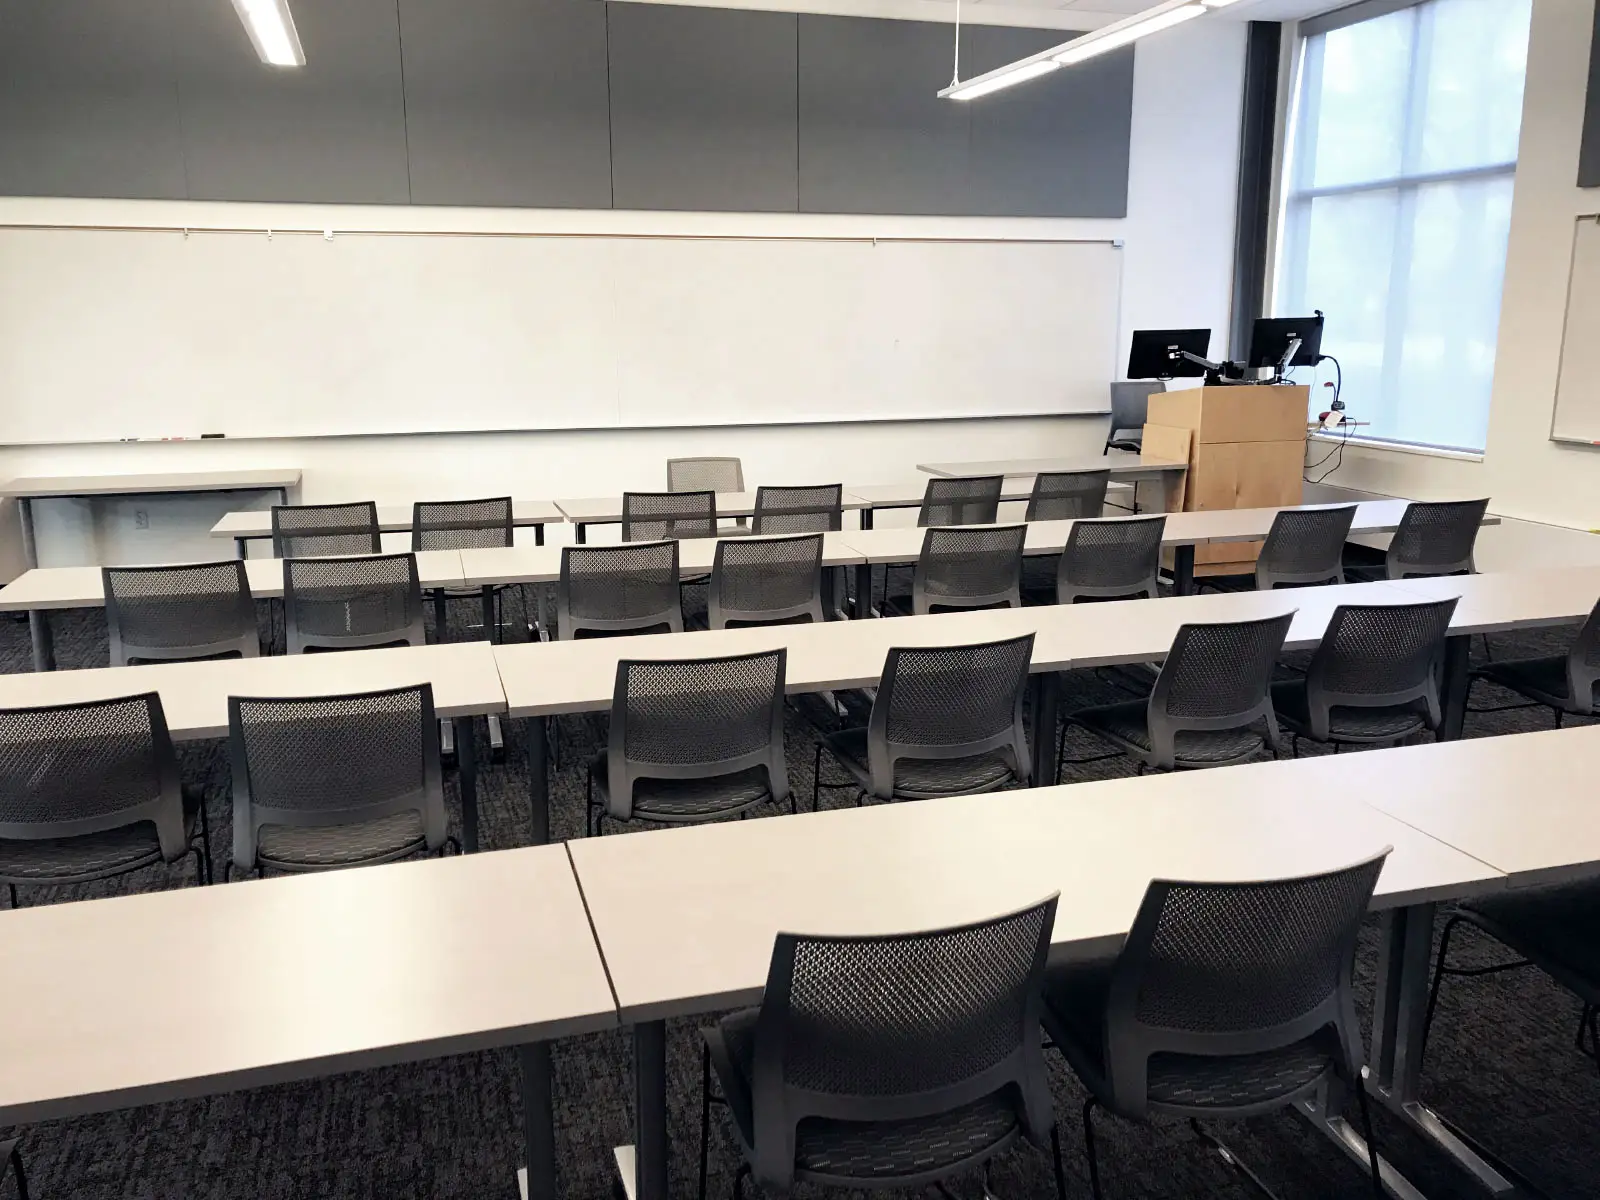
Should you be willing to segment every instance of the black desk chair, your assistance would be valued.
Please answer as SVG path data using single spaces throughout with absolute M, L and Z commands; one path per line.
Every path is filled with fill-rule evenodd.
M 842 528 L 842 484 L 792 487 L 761 487 L 757 488 L 752 530 L 757 535 L 815 533 L 838 531 Z
M 1424 730 L 1437 731 L 1441 718 L 1439 676 L 1449 624 L 1458 600 L 1453 597 L 1442 601 L 1395 605 L 1340 605 L 1335 609 L 1303 680 L 1273 685 L 1272 696 L 1276 717 L 1291 730 L 1294 754 L 1302 737 L 1338 748 L 1343 745 L 1391 745 Z
M 1305 586 L 1346 583 L 1342 556 L 1356 510 L 1355 504 L 1328 508 L 1284 509 L 1276 513 L 1257 560 L 1254 574 L 1244 576 L 1210 576 L 1201 581 L 1203 586 L 1222 591 L 1271 590 L 1280 586 Z
M 824 621 L 822 581 L 823 536 L 819 532 L 792 536 L 718 540 L 708 592 L 707 622 L 711 630 L 754 625 Z
M 255 606 L 243 561 L 235 559 L 222 562 L 174 566 L 101 568 L 112 667 L 143 662 L 184 661 L 231 656 L 256 657 L 261 653 Z
M 1054 896 L 1039 904 L 989 921 L 927 932 L 865 937 L 777 935 L 761 1006 L 732 1014 L 704 1031 L 699 1196 L 705 1200 L 711 1103 L 726 1104 L 743 1160 L 734 1178 L 734 1196 L 741 1197 L 746 1176 L 775 1194 L 787 1195 L 796 1182 L 860 1189 L 913 1188 L 942 1182 L 980 1169 L 1023 1137 L 1052 1153 L 1058 1200 L 1067 1195 L 1039 1035 L 1040 993 L 1056 907 Z M 721 1094 L 711 1092 L 714 1074 Z
M 675 661 L 622 661 L 618 662 L 607 749 L 591 762 L 586 775 L 586 826 L 599 837 L 605 818 L 682 824 L 740 815 L 764 803 L 794 802 L 788 783 L 783 728 L 786 651 L 781 649 L 743 656 Z
M 932 527 L 925 529 L 922 547 L 914 569 L 910 596 L 886 597 L 884 613 L 899 615 L 924 615 L 939 611 L 1021 606 L 1022 559 L 1027 525 L 988 527 Z
M 1243 622 L 1181 625 L 1147 699 L 1081 709 L 1069 716 L 1061 731 L 1057 765 L 1063 757 L 1067 727 L 1077 725 L 1119 748 L 1111 754 L 1073 761 L 1080 764 L 1126 755 L 1137 760 L 1140 775 L 1147 769 L 1168 770 L 1203 768 L 1246 762 L 1269 748 L 1275 757 L 1281 745 L 1270 689 L 1274 665 L 1293 618 L 1293 614 Z
M 1395 580 L 1415 576 L 1437 576 L 1475 573 L 1473 549 L 1490 500 L 1440 502 L 1410 502 L 1391 540 L 1383 569 L 1353 568 L 1348 572 L 1354 578 L 1365 580 L 1385 578 Z
M 1012 783 L 1027 785 L 1031 764 L 1022 716 L 1034 636 L 971 645 L 934 648 L 894 648 L 889 651 L 867 726 L 825 735 L 817 746 L 814 762 L 813 811 L 817 811 L 820 789 L 856 789 L 858 806 L 869 793 L 878 800 L 918 799 L 992 791 Z M 824 781 L 820 774 L 823 749 L 849 774 L 845 780 Z
M 621 537 L 624 542 L 717 537 L 716 494 L 713 490 L 693 492 L 625 492 L 623 496 Z
M 667 460 L 668 491 L 673 492 L 692 492 L 703 491 L 740 493 L 745 490 L 740 457 L 690 457 Z M 736 528 L 741 531 L 747 526 L 743 517 L 735 519 Z
M 274 506 L 271 510 L 273 556 L 280 558 L 381 553 L 381 536 L 375 501 L 344 504 L 287 506 Z
M 679 588 L 679 549 L 676 541 L 634 542 L 613 546 L 564 546 L 557 592 L 557 639 L 570 640 L 584 636 L 610 636 L 670 630 L 678 633 L 684 629 Z
M 1003 490 L 1004 477 L 1000 475 L 962 477 L 933 477 L 927 483 L 917 522 L 919 527 L 994 524 L 997 520 L 999 503 Z
M 1036 476 L 1025 514 L 1025 521 L 1098 518 L 1102 516 L 1110 475 L 1109 469 L 1096 471 L 1042 472 Z
M 209 825 L 202 794 L 181 786 L 179 766 L 157 692 L 106 700 L 0 711 L 0 881 L 7 884 L 11 906 L 18 907 L 18 886 L 48 887 L 108 879 L 161 863 L 172 865 L 193 854 L 199 883 L 211 883 Z
M 1528 698 L 1530 705 L 1509 705 L 1505 708 L 1547 706 L 1553 709 L 1556 727 L 1560 727 L 1565 715 L 1594 717 L 1600 707 L 1600 603 L 1597 603 L 1580 630 L 1567 654 L 1524 659 L 1492 662 L 1473 671 L 1470 679 L 1490 681 Z M 1497 708 L 1473 711 L 1502 711 Z
M 1110 383 L 1111 416 L 1103 454 L 1113 448 L 1137 453 L 1142 450 L 1142 431 L 1147 419 L 1148 399 L 1153 394 L 1165 391 L 1165 383 L 1160 381 L 1120 381 Z
M 1385 1197 L 1361 1074 L 1362 1046 L 1352 987 L 1353 959 L 1360 927 L 1389 848 L 1370 860 L 1328 874 L 1249 883 L 1197 883 L 1157 880 L 1150 883 L 1127 938 L 1113 964 L 1068 969 L 1046 980 L 1043 1025 L 1090 1095 L 1082 1111 L 1092 1195 L 1102 1197 L 1092 1117 L 1096 1106 L 1142 1124 L 1154 1116 L 1187 1117 L 1196 1135 L 1263 1195 L 1273 1196 L 1256 1174 L 1198 1124 L 1200 1120 L 1240 1118 L 1287 1108 L 1327 1086 L 1354 1093 L 1363 1119 L 1374 1196 Z
M 1074 603 L 1084 600 L 1158 598 L 1165 515 L 1080 522 L 1072 527 L 1062 554 L 1057 561 L 1053 593 L 1033 593 L 1028 597 L 1036 602 Z
M 426 644 L 422 598 L 415 555 L 406 553 L 339 558 L 286 559 L 283 564 L 286 643 L 289 654 L 308 652 Z
M 299 699 L 230 697 L 229 704 L 229 743 L 233 788 L 233 844 L 231 872 L 310 872 L 395 861 L 420 853 L 440 853 L 448 841 L 436 716 L 431 684 L 375 692 Z

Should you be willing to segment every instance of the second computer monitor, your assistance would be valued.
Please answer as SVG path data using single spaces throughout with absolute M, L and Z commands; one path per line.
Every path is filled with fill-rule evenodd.
M 1207 367 L 1184 356 L 1184 352 L 1205 360 L 1209 347 L 1211 329 L 1178 329 L 1174 330 L 1136 330 L 1132 335 L 1127 379 L 1166 379 L 1182 377 L 1204 377 Z
M 1292 318 L 1257 318 L 1253 326 L 1247 365 L 1253 368 L 1315 366 L 1320 359 L 1320 345 L 1323 329 L 1323 316 L 1319 313 L 1313 316 Z M 1284 361 L 1290 350 L 1293 340 L 1298 337 L 1300 343 L 1288 361 Z

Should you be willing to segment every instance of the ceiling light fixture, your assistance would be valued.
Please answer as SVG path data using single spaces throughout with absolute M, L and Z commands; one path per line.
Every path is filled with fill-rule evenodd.
M 233 0 L 234 6 L 246 29 L 253 47 L 263 63 L 280 67 L 297 67 L 305 65 L 306 60 L 287 0 Z

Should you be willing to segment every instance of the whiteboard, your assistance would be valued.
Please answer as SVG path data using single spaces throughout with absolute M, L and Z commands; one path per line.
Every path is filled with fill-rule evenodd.
M 1122 252 L 1110 242 L 1002 242 L 913 240 L 340 233 L 4 228 L 0 238 L 0 442 L 19 443 L 226 435 L 231 438 L 488 430 L 684 426 L 1104 412 L 1117 346 Z
M 1600 217 L 1580 217 L 1576 222 L 1563 332 L 1561 359 L 1551 433 L 1551 439 L 1600 445 L 1600 372 L 1593 353 L 1600 333 Z

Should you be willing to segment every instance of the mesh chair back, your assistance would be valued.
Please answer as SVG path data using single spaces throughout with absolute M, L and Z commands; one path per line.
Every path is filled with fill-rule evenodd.
M 413 503 L 412 551 L 507 547 L 513 544 L 513 504 L 511 496 L 478 500 Z
M 1293 618 L 1293 612 L 1259 620 L 1225 623 L 1182 625 L 1156 679 L 1148 704 L 1148 726 L 1153 750 L 1151 766 L 1174 768 L 1177 734 L 1184 730 L 1214 731 L 1247 728 L 1263 720 L 1269 744 L 1277 749 L 1278 730 L 1270 695 L 1273 668 Z
M 1149 395 L 1166 390 L 1162 381 L 1119 381 L 1110 383 L 1111 418 L 1105 448 L 1141 449 L 1142 443 L 1142 429 L 1147 420 Z
M 995 527 L 932 527 L 925 530 L 922 548 L 915 568 L 912 591 L 913 612 L 923 616 L 937 609 L 956 609 L 1021 606 L 1022 555 L 1027 525 Z
M 79 836 L 149 821 L 155 826 L 164 860 L 174 863 L 188 851 L 179 769 L 158 693 L 151 693 L 65 705 L 0 710 L 0 839 L 32 840 Z
M 715 491 L 654 493 L 626 492 L 623 497 L 622 536 L 623 541 L 657 541 L 665 539 L 715 537 L 718 533 Z
M 419 816 L 428 850 L 441 849 L 447 833 L 439 754 L 439 736 L 431 683 L 411 687 L 360 694 L 298 699 L 230 697 L 229 737 L 233 787 L 233 862 L 242 871 L 256 867 L 259 831 L 265 826 L 322 827 L 363 823 L 412 812 Z
M 681 632 L 683 628 L 678 566 L 678 546 L 674 540 L 613 546 L 564 546 L 557 590 L 557 627 L 559 640 L 570 640 L 589 634 L 643 633 L 664 627 Z
M 868 764 L 874 796 L 890 800 L 895 794 L 896 763 L 901 759 L 952 760 L 999 751 L 1019 781 L 1028 781 L 1030 762 L 1023 722 L 1023 705 L 1034 639 L 1032 633 L 1015 639 L 939 648 L 893 648 L 889 652 L 868 721 Z
M 1351 985 L 1353 959 L 1359 930 L 1389 848 L 1372 858 L 1325 874 L 1260 882 L 1204 883 L 1155 880 L 1150 884 L 1110 976 L 1105 1027 L 1108 1078 L 1118 1111 L 1136 1117 L 1147 1112 L 1146 1084 L 1149 1058 L 1162 1052 L 1219 1057 L 1248 1055 L 1287 1047 L 1332 1026 L 1346 1080 L 1353 1081 L 1361 1053 Z
M 1437 729 L 1441 718 L 1438 679 L 1449 624 L 1458 600 L 1454 597 L 1441 601 L 1415 604 L 1336 607 L 1306 675 L 1306 696 L 1312 735 L 1321 740 L 1329 739 L 1332 710 L 1336 707 L 1390 708 L 1420 703 L 1430 728 Z
M 297 506 L 275 506 L 271 509 L 273 554 L 279 558 L 379 553 L 382 548 L 375 501 L 346 504 Z
M 1041 903 L 991 920 L 933 931 L 865 937 L 831 937 L 778 933 L 754 1033 L 752 1088 L 755 1178 L 786 1192 L 794 1176 L 795 1129 L 808 1117 L 852 1121 L 899 1121 L 948 1113 L 1004 1090 L 1015 1105 L 1020 1125 L 1035 1139 L 1047 1138 L 1053 1119 L 1039 1032 L 1041 990 L 1057 900 L 1054 895 Z
M 726 629 L 732 624 L 766 624 L 802 621 L 823 622 L 822 587 L 823 536 L 819 533 L 779 538 L 740 538 L 719 540 L 716 548 L 708 596 L 708 621 L 710 629 Z
M 1270 590 L 1279 585 L 1341 584 L 1345 582 L 1343 567 L 1343 551 L 1356 511 L 1355 504 L 1328 508 L 1280 510 L 1275 516 L 1257 561 L 1255 576 L 1258 590 Z
M 315 650 L 351 649 L 398 645 L 425 645 L 423 608 L 415 554 L 407 553 L 349 558 L 291 559 L 283 561 L 287 651 L 292 654 Z
M 733 657 L 670 661 L 618 661 L 607 755 L 609 812 L 615 817 L 627 820 L 633 812 L 634 784 L 641 779 L 709 779 L 758 768 L 765 770 L 772 799 L 782 801 L 789 797 L 783 731 L 786 649 Z
M 258 657 L 260 648 L 255 609 L 243 560 L 161 567 L 108 567 L 101 569 L 112 666 L 123 666 L 138 661 L 175 661 L 225 656 Z
M 928 481 L 918 519 L 918 527 L 988 524 L 996 523 L 1004 479 L 1001 475 L 985 476 L 932 478 Z
M 1600 690 L 1600 603 L 1597 603 L 1576 638 L 1567 658 L 1568 694 L 1574 706 L 1591 714 L 1596 711 L 1597 690 Z
M 1047 472 L 1038 474 L 1025 513 L 1025 521 L 1097 518 L 1102 516 L 1110 475 L 1109 470 L 1093 471 Z
M 1489 500 L 1448 502 L 1413 502 L 1409 504 L 1391 541 L 1386 558 L 1386 572 L 1389 579 L 1474 572 L 1473 551 Z
M 667 487 L 670 492 L 692 492 L 708 490 L 714 492 L 744 492 L 741 458 L 736 457 L 699 457 L 695 458 L 677 458 L 667 460 Z
M 1079 522 L 1073 525 L 1058 563 L 1056 586 L 1058 603 L 1071 604 L 1082 598 L 1094 599 L 1160 596 L 1158 588 L 1165 515 L 1147 517 Z
M 761 487 L 757 490 L 752 528 L 755 534 L 788 534 L 837 531 L 842 528 L 842 484 L 799 487 Z

